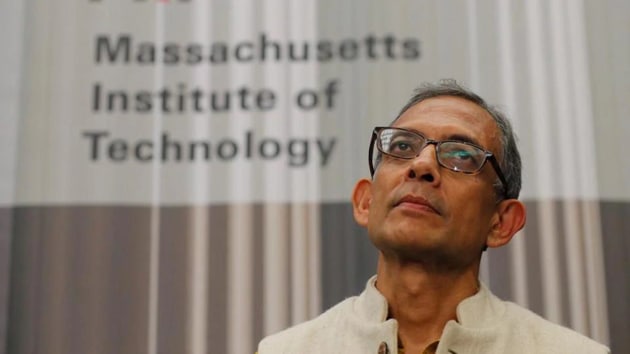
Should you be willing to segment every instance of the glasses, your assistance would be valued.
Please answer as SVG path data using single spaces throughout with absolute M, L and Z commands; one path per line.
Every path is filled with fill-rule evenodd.
M 453 171 L 468 174 L 476 174 L 482 169 L 486 161 L 490 162 L 503 186 L 503 195 L 507 196 L 507 183 L 494 154 L 472 143 L 455 140 L 448 140 L 438 141 L 427 138 L 417 132 L 401 128 L 385 127 L 375 127 L 373 132 L 369 148 L 369 160 L 370 174 L 374 176 L 375 168 L 381 160 L 381 154 L 374 154 L 374 144 L 382 154 L 401 159 L 412 159 L 418 157 L 423 149 L 428 145 L 435 145 L 436 158 L 439 165 Z

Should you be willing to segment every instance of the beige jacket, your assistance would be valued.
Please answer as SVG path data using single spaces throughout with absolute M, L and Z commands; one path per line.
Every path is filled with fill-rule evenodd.
M 532 312 L 513 303 L 500 300 L 489 291 L 483 284 L 479 292 L 461 302 L 456 309 L 457 321 L 452 320 L 447 323 L 443 331 L 437 351 L 438 354 L 531 354 L 535 353 L 556 354 L 599 354 L 610 353 L 608 348 L 578 333 L 545 320 Z M 372 277 L 368 282 L 366 288 L 360 296 L 348 298 L 314 319 L 265 338 L 259 343 L 258 354 L 279 354 L 338 353 L 343 354 L 384 353 L 397 354 L 397 320 L 387 318 L 387 302 L 375 286 L 376 277 Z

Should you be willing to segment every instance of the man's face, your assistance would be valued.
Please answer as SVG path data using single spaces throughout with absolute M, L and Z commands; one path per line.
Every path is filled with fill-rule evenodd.
M 488 162 L 478 174 L 470 175 L 453 171 L 440 166 L 436 160 L 435 145 L 428 145 L 421 152 L 419 156 L 411 160 L 398 159 L 385 155 L 376 169 L 370 190 L 371 194 L 367 224 L 368 232 L 373 243 L 386 255 L 406 258 L 410 260 L 439 262 L 455 268 L 466 266 L 478 260 L 495 216 L 496 198 L 493 187 L 496 176 Z M 423 101 L 409 108 L 392 126 L 415 130 L 431 140 L 462 140 L 472 142 L 496 154 L 499 150 L 499 132 L 495 122 L 486 110 L 471 102 L 458 97 L 442 96 Z

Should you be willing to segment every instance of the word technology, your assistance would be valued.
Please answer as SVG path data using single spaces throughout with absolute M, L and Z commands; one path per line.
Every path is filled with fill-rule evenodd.
M 308 165 L 311 159 L 317 159 L 320 166 L 325 167 L 329 162 L 336 144 L 336 137 L 326 139 L 318 137 L 309 139 L 303 138 L 288 138 L 283 141 L 277 138 L 255 136 L 255 132 L 247 129 L 241 139 L 226 137 L 214 141 L 204 140 L 193 140 L 185 141 L 173 138 L 166 131 L 162 133 L 157 141 L 150 139 L 140 139 L 133 141 L 110 137 L 110 133 L 106 131 L 84 131 L 82 135 L 88 144 L 89 157 L 92 162 L 107 161 L 120 163 L 129 161 L 148 162 L 158 159 L 164 162 L 195 162 L 200 161 L 207 162 L 218 161 L 223 162 L 257 160 L 276 160 L 285 159 L 288 166 L 295 167 L 300 167 Z

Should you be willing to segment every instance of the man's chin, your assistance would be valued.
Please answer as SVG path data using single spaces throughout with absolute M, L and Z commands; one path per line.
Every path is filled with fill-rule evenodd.
M 406 261 L 410 261 L 423 262 L 433 258 L 439 258 L 444 259 L 446 256 L 442 246 L 436 243 L 426 242 L 419 243 L 417 239 L 409 242 L 403 242 L 399 241 L 393 242 L 390 241 L 380 242 L 376 246 L 384 255 Z

